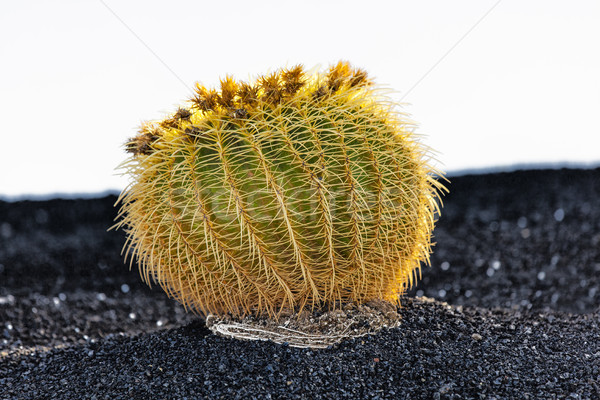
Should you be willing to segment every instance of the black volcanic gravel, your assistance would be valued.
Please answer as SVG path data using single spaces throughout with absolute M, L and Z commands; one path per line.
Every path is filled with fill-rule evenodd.
M 299 349 L 267 342 L 247 342 L 215 336 L 207 330 L 202 319 L 189 314 L 158 290 L 145 287 L 135 269 L 130 272 L 119 254 L 125 238 L 121 232 L 106 231 L 116 213 L 112 206 L 115 195 L 96 199 L 0 202 L 0 399 L 94 399 L 299 398 L 545 399 L 550 398 L 600 399 L 600 169 L 564 170 L 535 170 L 454 177 L 436 231 L 432 267 L 423 267 L 423 279 L 408 293 L 401 310 L 402 326 L 372 335 L 346 341 L 325 350 Z

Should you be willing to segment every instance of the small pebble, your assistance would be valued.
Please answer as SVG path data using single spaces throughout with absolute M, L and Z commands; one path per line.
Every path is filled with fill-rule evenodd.
M 564 210 L 561 207 L 554 212 L 554 219 L 558 222 L 564 221 L 563 220 L 565 216 Z
M 15 299 L 14 296 L 9 294 L 9 295 L 4 296 L 0 296 L 0 305 L 12 305 L 15 303 Z
M 541 272 L 538 272 L 537 277 L 538 280 L 543 281 L 545 279 L 546 275 L 547 274 L 543 271 L 539 271 Z

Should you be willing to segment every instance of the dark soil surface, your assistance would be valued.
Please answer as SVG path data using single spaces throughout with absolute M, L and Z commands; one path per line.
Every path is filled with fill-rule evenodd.
M 122 232 L 106 231 L 115 215 L 115 195 L 95 199 L 0 202 L 0 399 L 132 399 L 262 398 L 477 399 L 600 399 L 600 169 L 555 169 L 452 177 L 442 216 L 435 231 L 436 244 L 430 267 L 424 267 L 422 280 L 407 294 L 400 312 L 401 326 L 362 337 L 348 339 L 325 349 L 301 349 L 266 341 L 242 341 L 212 334 L 202 318 L 189 314 L 157 288 L 150 289 L 141 282 L 136 269 L 124 265 L 120 253 L 124 240 Z

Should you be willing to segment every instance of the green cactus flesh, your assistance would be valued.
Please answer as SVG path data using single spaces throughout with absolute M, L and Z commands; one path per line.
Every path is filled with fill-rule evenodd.
M 364 72 L 342 62 L 321 73 L 306 74 L 301 67 L 280 70 L 250 83 L 238 82 L 229 77 L 221 81 L 221 92 L 197 85 L 195 97 L 173 115 L 160 122 L 144 123 L 138 135 L 129 141 L 126 148 L 132 155 L 121 167 L 131 180 L 118 201 L 122 203 L 117 226 L 127 231 L 126 253 L 138 260 L 142 277 L 148 283 L 157 282 L 167 293 L 191 310 L 205 314 L 265 314 L 276 317 L 280 311 L 320 307 L 334 308 L 345 302 L 364 302 L 375 299 L 394 301 L 416 281 L 422 262 L 428 262 L 439 192 L 445 188 L 435 179 L 440 173 L 427 164 L 428 152 L 411 133 L 413 126 L 368 78 Z

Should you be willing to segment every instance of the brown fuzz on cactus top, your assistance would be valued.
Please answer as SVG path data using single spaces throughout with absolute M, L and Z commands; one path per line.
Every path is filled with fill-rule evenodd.
M 196 313 L 223 315 L 266 315 L 276 318 L 280 313 L 325 307 L 331 309 L 348 302 L 364 303 L 371 300 L 395 301 L 417 280 L 422 262 L 428 263 L 435 218 L 439 214 L 438 196 L 445 188 L 435 179 L 442 174 L 428 164 L 429 151 L 411 134 L 413 126 L 368 78 L 365 72 L 341 61 L 324 73 L 306 74 L 300 65 L 257 78 L 255 82 L 237 82 L 229 76 L 222 80 L 220 91 L 197 85 L 195 97 L 164 121 L 146 123 L 125 147 L 132 155 L 121 167 L 132 180 L 120 197 L 119 227 L 127 231 L 127 255 L 138 260 L 142 277 L 149 284 L 156 282 L 171 296 Z

